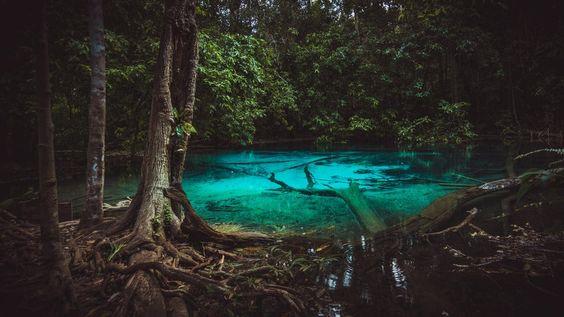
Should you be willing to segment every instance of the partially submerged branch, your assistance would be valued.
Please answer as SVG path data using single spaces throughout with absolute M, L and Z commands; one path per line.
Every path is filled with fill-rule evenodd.
M 386 226 L 382 219 L 379 218 L 370 205 L 368 201 L 361 191 L 358 183 L 351 181 L 347 189 L 335 189 L 331 188 L 322 190 L 311 188 L 303 189 L 295 188 L 276 178 L 274 173 L 271 173 L 268 180 L 278 185 L 283 189 L 289 191 L 297 192 L 301 194 L 314 196 L 333 197 L 341 198 L 347 205 L 355 217 L 362 229 L 370 233 L 375 233 L 386 228 Z M 313 177 L 307 168 L 303 170 L 306 172 L 306 176 Z

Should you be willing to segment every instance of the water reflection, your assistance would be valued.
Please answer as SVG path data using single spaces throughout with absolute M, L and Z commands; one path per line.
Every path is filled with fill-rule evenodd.
M 325 274 L 322 280 L 327 290 L 336 298 L 346 299 L 347 302 L 352 302 L 356 305 L 379 305 L 382 299 L 386 299 L 390 305 L 400 305 L 397 307 L 408 307 L 412 305 L 414 299 L 410 291 L 409 274 L 415 270 L 415 260 L 396 256 L 388 257 L 380 251 L 382 250 L 375 246 L 372 240 L 361 234 L 356 241 L 352 240 L 342 243 L 335 243 L 335 249 L 340 255 L 341 260 L 329 272 Z M 404 241 L 401 245 L 407 248 L 412 245 L 413 241 Z
M 395 281 L 395 286 L 403 289 L 407 290 L 407 279 L 399 265 L 398 266 L 397 258 L 393 258 L 391 262 L 391 268 L 393 277 Z
M 354 269 L 354 249 L 352 243 L 348 243 L 344 245 L 343 246 L 345 257 L 345 265 L 343 277 L 343 287 L 350 287 L 352 282 L 353 275 Z

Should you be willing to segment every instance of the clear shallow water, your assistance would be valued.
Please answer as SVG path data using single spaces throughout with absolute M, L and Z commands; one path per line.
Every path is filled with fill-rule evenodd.
M 357 182 L 374 210 L 383 215 L 389 224 L 419 212 L 434 200 L 467 184 L 479 184 L 479 180 L 493 180 L 504 176 L 504 157 L 502 153 L 461 151 L 455 152 L 346 151 L 326 152 L 302 151 L 250 151 L 229 151 L 191 154 L 188 159 L 183 186 L 196 210 L 203 218 L 212 223 L 231 223 L 240 225 L 248 229 L 285 234 L 317 234 L 325 236 L 344 236 L 356 234 L 360 229 L 350 210 L 340 198 L 309 196 L 281 190 L 278 185 L 268 180 L 269 173 L 275 173 L 277 179 L 293 187 L 305 189 L 308 184 L 303 168 L 307 164 L 315 179 L 314 189 L 347 188 L 351 180 Z M 138 177 L 129 175 L 110 176 L 106 180 L 106 201 L 111 202 L 133 194 L 137 185 Z M 67 182 L 60 185 L 61 201 L 73 200 L 74 210 L 81 210 L 83 203 L 84 186 L 82 182 Z

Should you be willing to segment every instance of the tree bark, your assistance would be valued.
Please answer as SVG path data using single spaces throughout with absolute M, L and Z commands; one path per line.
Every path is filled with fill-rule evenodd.
M 103 218 L 103 196 L 105 161 L 105 134 L 106 100 L 106 69 L 103 18 L 102 0 L 89 0 L 89 25 L 91 52 L 91 82 L 90 99 L 89 122 L 89 138 L 87 154 L 87 181 L 85 210 L 82 215 L 80 223 L 82 227 L 87 227 L 101 222 Z
M 38 114 L 38 154 L 39 194 L 41 210 L 41 235 L 42 251 L 48 270 L 49 293 L 53 296 L 53 314 L 69 313 L 74 301 L 71 276 L 65 257 L 60 239 L 58 212 L 58 204 L 57 181 L 55 170 L 54 149 L 54 137 L 50 98 L 51 92 L 49 78 L 49 72 L 47 14 L 47 1 L 43 0 L 41 5 L 37 68 L 39 105 Z
M 184 17 L 180 20 L 185 22 L 179 26 L 179 32 L 175 33 L 174 43 L 173 72 L 172 76 L 171 91 L 173 106 L 178 114 L 176 125 L 181 128 L 176 130 L 171 138 L 170 157 L 170 183 L 176 187 L 181 188 L 183 174 L 185 167 L 186 154 L 191 131 L 187 131 L 182 127 L 187 124 L 191 126 L 193 121 L 197 73 L 198 55 L 198 48 L 197 25 L 195 19 L 195 1 L 188 1 L 184 11 L 180 13 Z M 181 207 L 179 203 L 172 201 L 171 206 L 173 213 L 169 232 L 174 235 L 180 230 L 180 224 L 182 220 Z
M 174 213 L 166 219 L 172 218 L 172 222 L 167 233 L 174 235 L 180 230 L 181 218 L 180 205 L 163 197 L 163 190 L 173 185 L 180 188 L 189 133 L 173 133 L 174 128 L 185 123 L 191 123 L 195 96 L 196 67 L 198 59 L 197 50 L 197 30 L 195 20 L 195 0 L 165 0 L 165 16 L 153 87 L 153 93 L 148 135 L 142 164 L 140 184 L 134 200 L 136 204 L 132 203 L 125 217 L 109 231 L 116 232 L 125 228 L 135 222 L 134 232 L 138 238 L 151 241 L 152 225 L 164 221 L 164 211 L 169 205 Z M 174 119 L 173 108 L 179 114 Z
M 165 198 L 163 193 L 164 189 L 169 187 L 169 145 L 172 128 L 172 105 L 170 88 L 173 52 L 173 37 L 174 11 L 179 1 L 165 1 L 165 11 L 163 29 L 161 35 L 159 52 L 155 68 L 148 136 L 146 143 L 142 165 L 140 183 L 135 197 L 122 223 L 117 227 L 123 227 L 133 221 L 133 231 L 131 239 L 128 243 L 129 247 L 141 247 L 147 243 L 151 244 L 158 240 L 158 235 L 164 235 L 162 224 L 164 217 Z M 123 315 L 146 316 L 166 316 L 166 308 L 164 299 L 157 282 L 151 273 L 143 271 L 136 272 L 125 290 L 131 300 L 124 308 Z M 156 252 L 151 250 L 145 250 L 141 249 L 130 256 L 130 265 L 156 260 L 158 256 Z
M 164 190 L 170 187 L 170 166 L 171 136 L 174 122 L 173 115 L 173 105 L 171 89 L 174 69 L 175 41 L 182 31 L 189 5 L 193 5 L 195 0 L 165 0 L 165 9 L 164 20 L 154 78 L 149 127 L 142 165 L 140 184 L 135 197 L 124 219 L 118 226 L 128 225 L 129 220 L 134 222 L 132 237 L 129 243 L 129 247 L 142 247 L 144 243 L 154 244 L 165 239 L 164 222 L 164 215 L 166 206 L 170 206 L 170 200 L 164 196 Z M 135 273 L 125 292 L 130 294 L 133 305 L 126 306 L 124 315 L 147 316 L 166 316 L 166 305 L 155 276 L 147 272 L 142 271 Z M 130 258 L 130 265 L 152 261 L 158 258 L 156 251 L 141 249 Z
M 169 187 L 169 156 L 168 149 L 172 127 L 172 104 L 170 87 L 174 44 L 173 42 L 174 20 L 175 12 L 180 1 L 165 1 L 165 9 L 164 28 L 161 36 L 159 53 L 155 70 L 155 76 L 149 124 L 148 138 L 145 148 L 142 166 L 142 175 L 138 192 L 141 200 L 134 227 L 134 234 L 142 240 L 153 241 L 153 234 L 159 231 L 159 226 L 152 224 L 158 224 L 159 219 L 163 219 L 164 201 L 163 190 Z
M 191 125 L 193 121 L 197 74 L 198 52 L 197 26 L 192 14 L 190 23 L 176 40 L 173 77 L 172 84 L 172 91 L 173 105 L 181 116 L 179 124 L 187 123 Z M 176 134 L 172 137 L 171 160 L 171 183 L 175 184 L 181 183 L 188 143 L 190 135 L 190 131 L 184 131 L 180 134 Z

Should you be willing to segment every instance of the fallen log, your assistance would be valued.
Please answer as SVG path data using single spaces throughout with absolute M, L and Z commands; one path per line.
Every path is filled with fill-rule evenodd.
M 347 205 L 363 230 L 371 234 L 373 234 L 386 228 L 386 224 L 384 222 L 371 207 L 369 202 L 362 193 L 357 182 L 351 181 L 347 189 L 335 189 L 331 188 L 327 189 L 319 189 L 309 188 L 305 189 L 295 188 L 277 179 L 276 178 L 274 173 L 272 173 L 268 179 L 272 182 L 280 186 L 283 190 L 297 192 L 304 195 L 330 197 L 337 197 L 342 199 Z
M 412 217 L 398 224 L 376 233 L 374 236 L 375 240 L 385 240 L 399 235 L 403 236 L 416 235 L 424 235 L 444 225 L 451 220 L 454 214 L 462 210 L 467 210 L 476 206 L 479 202 L 511 191 L 516 191 L 519 187 L 522 181 L 516 177 L 514 178 L 509 178 L 486 183 L 478 187 L 473 187 L 459 190 L 436 200 L 427 207 L 418 215 Z

